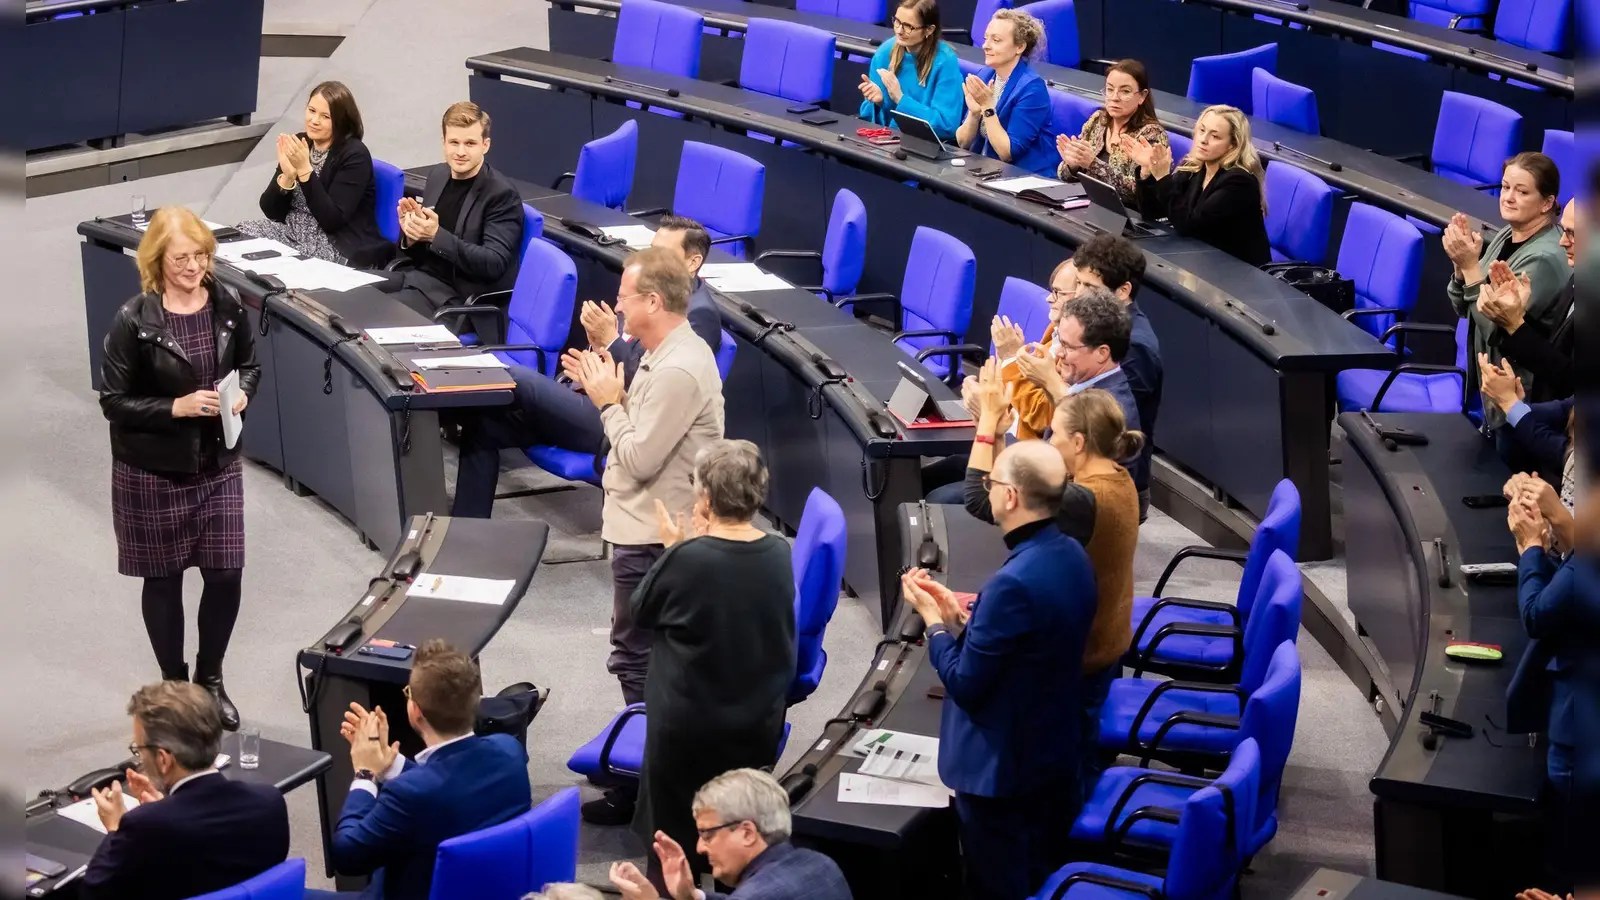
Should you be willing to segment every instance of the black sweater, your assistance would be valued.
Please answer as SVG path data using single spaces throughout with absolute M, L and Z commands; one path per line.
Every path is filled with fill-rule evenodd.
M 1530 403 L 1567 398 L 1575 393 L 1574 363 L 1575 311 L 1571 311 L 1576 292 L 1575 277 L 1557 301 L 1557 309 L 1569 309 L 1552 335 L 1530 316 L 1516 332 L 1507 334 L 1503 329 L 1497 329 L 1489 336 L 1489 344 L 1498 346 L 1505 357 L 1531 371 L 1536 379 L 1527 399 Z
M 1203 170 L 1178 171 L 1161 180 L 1141 178 L 1137 187 L 1140 207 L 1147 218 L 1168 217 L 1178 233 L 1207 243 L 1253 265 L 1260 266 L 1271 261 L 1269 241 L 1265 227 L 1260 180 L 1244 169 L 1225 169 L 1218 173 L 1206 187 Z
M 330 148 L 322 169 L 297 188 L 304 193 L 308 209 L 351 267 L 380 267 L 393 256 L 393 247 L 379 232 L 375 213 L 376 187 L 371 154 L 360 140 L 351 138 Z M 273 175 L 260 199 L 262 213 L 274 221 L 283 222 L 292 208 L 292 192 L 284 192 L 276 181 L 281 169 L 275 167 Z

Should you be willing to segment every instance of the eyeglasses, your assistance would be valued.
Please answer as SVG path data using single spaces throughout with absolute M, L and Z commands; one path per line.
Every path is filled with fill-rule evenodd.
M 701 840 L 709 840 L 712 835 L 719 831 L 739 826 L 746 820 L 737 820 L 710 827 L 704 828 L 697 827 L 697 832 Z
M 892 29 L 896 32 L 912 32 L 930 27 L 926 25 L 912 25 L 896 17 L 892 22 Z
M 1077 352 L 1089 349 L 1087 345 L 1079 344 L 1072 344 L 1057 340 L 1057 345 L 1061 350 Z
M 403 686 L 402 692 L 404 697 L 408 700 L 412 700 L 412 692 L 411 688 L 409 684 Z
M 136 760 L 142 760 L 142 755 L 141 750 L 146 749 L 157 750 L 161 749 L 158 745 L 148 744 L 136 744 L 130 743 L 127 748 L 130 756 Z
M 1129 99 L 1141 93 L 1141 89 L 1124 87 L 1115 89 L 1107 86 L 1104 91 L 1104 96 L 1109 99 Z
M 1051 288 L 1050 295 L 1053 300 L 1069 300 L 1075 298 L 1078 289 L 1059 289 Z
M 210 261 L 212 254 L 204 252 L 166 257 L 167 264 L 179 269 L 186 269 L 192 262 L 204 266 Z
M 1570 242 L 1575 242 L 1577 237 L 1576 229 L 1561 227 L 1560 229 L 1562 238 Z
M 1008 487 L 1015 487 L 1015 485 L 992 478 L 990 474 L 984 474 L 981 478 L 981 483 L 983 488 L 986 492 L 992 489 L 996 485 Z

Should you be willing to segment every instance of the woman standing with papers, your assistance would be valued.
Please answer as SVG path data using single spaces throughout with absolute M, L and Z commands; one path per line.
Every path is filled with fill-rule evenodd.
M 211 231 L 188 209 L 170 206 L 154 213 L 138 250 L 137 261 L 143 292 L 121 306 L 105 339 L 100 404 L 109 424 L 113 464 L 112 504 L 120 574 L 144 579 L 141 610 L 150 642 L 165 680 L 188 680 L 189 670 L 184 655 L 183 575 L 189 567 L 200 567 L 204 582 L 199 611 L 199 648 L 193 679 L 218 699 L 225 728 L 236 730 L 240 720 L 223 687 L 222 662 L 240 606 L 244 542 L 242 466 L 237 448 L 225 445 L 217 383 L 234 371 L 242 393 L 230 413 L 241 414 L 260 381 L 251 328 L 239 296 L 213 278 L 212 259 L 217 245 Z
M 952 142 L 964 112 L 963 80 L 956 53 L 943 39 L 939 9 L 935 0 L 902 0 L 892 18 L 894 37 L 875 52 L 859 86 L 863 99 L 858 116 L 881 126 L 895 126 L 894 113 L 902 113 L 927 121 L 941 140 Z

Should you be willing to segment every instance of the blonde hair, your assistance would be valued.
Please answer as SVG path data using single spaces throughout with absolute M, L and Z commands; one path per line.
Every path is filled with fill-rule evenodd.
M 1012 22 L 1014 30 L 1014 40 L 1024 45 L 1023 57 L 1032 58 L 1042 52 L 1046 40 L 1044 27 L 1040 20 L 1025 11 L 1011 8 L 1001 8 L 994 13 L 993 20 Z
M 1243 169 L 1256 177 L 1260 189 L 1262 214 L 1267 215 L 1267 207 L 1264 166 L 1252 143 L 1248 117 L 1238 108 L 1227 105 L 1213 105 L 1206 108 L 1196 120 L 1196 131 L 1205 116 L 1214 114 L 1220 117 L 1228 124 L 1231 138 L 1234 148 L 1219 161 L 1220 170 Z M 1198 171 L 1204 166 L 1191 149 L 1174 171 Z
M 213 275 L 216 241 L 212 232 L 195 213 L 185 207 L 176 206 L 159 208 L 150 218 L 147 230 L 140 242 L 137 253 L 137 264 L 142 290 L 147 293 L 159 293 L 163 290 L 165 277 L 164 269 L 166 254 L 175 237 L 181 235 L 187 237 L 199 245 L 199 252 L 207 256 L 205 267 L 207 280 Z
M 1067 396 L 1058 406 L 1055 413 L 1055 430 L 1065 434 L 1082 434 L 1085 439 L 1085 449 L 1088 453 L 1122 463 L 1132 460 L 1144 449 L 1145 437 L 1142 432 L 1127 430 L 1125 416 L 1119 403 L 1109 392 L 1095 387 Z

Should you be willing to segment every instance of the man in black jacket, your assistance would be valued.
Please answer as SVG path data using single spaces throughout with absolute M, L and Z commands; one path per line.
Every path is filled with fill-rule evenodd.
M 571 386 L 525 366 L 511 366 L 509 371 L 516 385 L 516 399 L 511 405 L 468 416 L 462 423 L 462 441 L 452 516 L 490 517 L 499 471 L 499 450 L 545 444 L 578 453 L 601 455 L 604 436 L 598 409 Z M 697 275 L 710 249 L 710 236 L 699 222 L 682 217 L 666 216 L 660 220 L 651 245 L 680 253 L 691 275 L 693 289 L 689 299 L 688 319 L 692 330 L 716 352 L 721 345 L 721 320 L 709 289 Z M 586 301 L 579 314 L 592 350 L 604 350 L 624 366 L 625 385 L 630 385 L 645 351 L 639 341 L 621 335 L 613 307 Z
M 1491 264 L 1488 283 L 1480 289 L 1478 308 L 1485 316 L 1501 326 L 1490 338 L 1490 344 L 1497 344 L 1504 356 L 1533 374 L 1533 388 L 1527 400 L 1531 403 L 1567 398 L 1575 393 L 1574 355 L 1576 280 L 1574 275 L 1557 301 L 1557 310 L 1566 309 L 1560 324 L 1552 334 L 1539 323 L 1526 320 L 1526 311 L 1530 296 L 1530 284 L 1520 275 L 1512 273 L 1504 262 Z M 1561 219 L 1561 244 L 1566 251 L 1569 266 L 1575 266 L 1586 236 L 1588 215 L 1575 198 L 1567 204 Z
M 398 249 L 414 265 L 391 274 L 386 288 L 413 309 L 431 318 L 438 309 L 459 304 L 472 295 L 511 288 L 516 279 L 523 242 L 523 206 L 518 190 L 483 161 L 490 147 L 490 116 L 475 104 L 464 100 L 446 109 L 442 123 L 445 162 L 429 170 L 422 200 L 405 196 L 398 205 L 401 233 Z
M 227 779 L 213 767 L 222 734 L 221 714 L 213 697 L 198 685 L 177 681 L 165 681 L 140 688 L 128 703 L 133 733 L 132 749 L 140 769 L 126 771 L 127 787 L 139 804 L 128 810 L 120 782 L 94 794 L 99 817 L 107 832 L 79 884 L 79 896 L 85 900 L 105 898 L 139 898 L 143 900 L 178 900 L 218 890 L 246 880 L 284 861 L 289 850 L 289 825 L 285 800 L 274 787 Z

